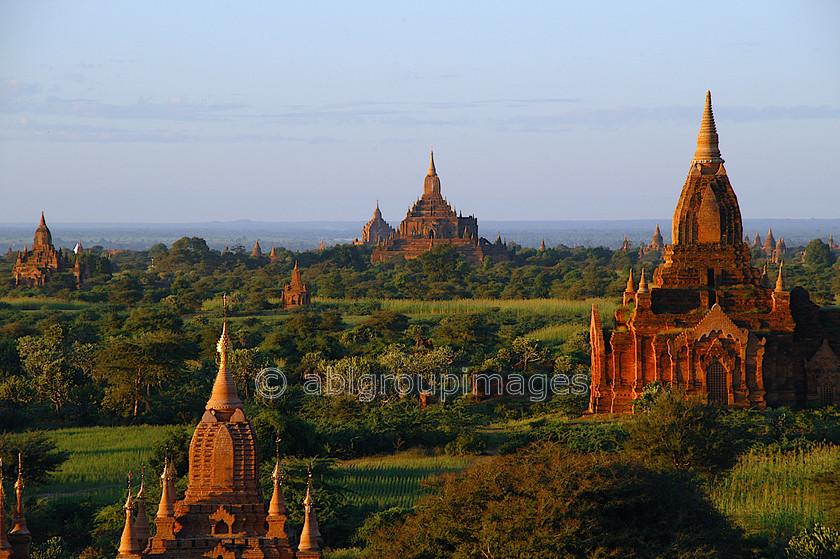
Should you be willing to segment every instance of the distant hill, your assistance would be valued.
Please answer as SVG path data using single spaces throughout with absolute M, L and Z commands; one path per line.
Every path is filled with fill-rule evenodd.
M 111 249 L 144 250 L 159 242 L 167 245 L 184 236 L 205 238 L 211 248 L 221 249 L 241 245 L 250 251 L 257 239 L 265 252 L 274 245 L 296 250 L 316 249 L 322 240 L 328 246 L 350 242 L 360 236 L 364 222 L 342 221 L 277 222 L 257 222 L 242 220 L 229 222 L 177 223 L 72 223 L 48 222 L 55 245 L 71 249 L 80 240 L 85 247 L 98 245 Z M 613 249 L 620 247 L 625 233 L 634 246 L 650 243 L 657 222 L 666 243 L 670 242 L 670 218 L 660 220 L 502 221 L 479 221 L 479 234 L 493 241 L 499 233 L 503 239 L 527 247 L 538 248 L 543 238 L 549 247 L 563 245 L 606 246 Z M 757 232 L 763 239 L 771 226 L 775 239 L 783 236 L 788 247 L 803 245 L 818 237 L 827 241 L 829 234 L 836 234 L 836 240 L 840 241 L 840 219 L 744 219 L 744 230 L 752 240 Z M 27 223 L 0 224 L 0 251 L 11 245 L 14 251 L 32 243 L 38 220 Z

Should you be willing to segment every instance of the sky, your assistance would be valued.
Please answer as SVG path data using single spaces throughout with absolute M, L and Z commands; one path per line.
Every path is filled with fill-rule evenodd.
M 629 2 L 625 1 L 439 2 L 338 2 L 78 1 L 0 0 L 0 222 L 37 222 L 43 209 L 49 222 L 153 222 L 369 220 L 378 199 L 384 217 L 395 227 L 421 192 L 432 148 L 443 193 L 459 212 L 487 220 L 670 219 L 693 155 L 706 91 L 711 90 L 722 154 L 744 218 L 837 218 L 840 214 L 840 186 L 835 169 L 840 135 L 840 8 L 838 0 Z

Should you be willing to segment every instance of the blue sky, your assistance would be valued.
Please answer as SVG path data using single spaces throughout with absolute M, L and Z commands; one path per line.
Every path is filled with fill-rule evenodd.
M 745 218 L 837 218 L 840 186 L 834 169 L 840 130 L 840 1 L 697 2 L 240 2 L 0 2 L 0 222 L 36 221 L 43 209 L 51 222 L 181 222 L 246 219 L 271 221 L 368 220 L 378 198 L 385 218 L 396 225 L 422 190 L 429 149 L 433 148 L 444 195 L 460 210 L 486 220 L 670 218 L 694 151 L 706 89 L 711 89 L 723 156 Z

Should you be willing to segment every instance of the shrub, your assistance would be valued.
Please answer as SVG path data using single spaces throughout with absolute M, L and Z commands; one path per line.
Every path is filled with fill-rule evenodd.
M 457 438 L 446 445 L 445 450 L 447 454 L 456 456 L 475 455 L 479 455 L 484 452 L 486 445 L 485 441 L 476 433 L 462 433 Z

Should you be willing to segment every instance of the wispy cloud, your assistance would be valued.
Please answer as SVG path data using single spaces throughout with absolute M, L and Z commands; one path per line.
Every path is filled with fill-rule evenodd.
M 698 106 L 639 107 L 591 107 L 581 98 L 507 98 L 427 102 L 362 100 L 339 103 L 279 106 L 270 111 L 244 102 L 216 103 L 196 102 L 177 96 L 158 101 L 149 93 L 139 94 L 134 102 L 122 104 L 106 102 L 92 97 L 63 97 L 45 94 L 44 86 L 7 78 L 0 80 L 0 116 L 6 116 L 0 139 L 11 140 L 95 142 L 339 142 L 348 127 L 375 126 L 383 129 L 383 137 L 388 137 L 393 129 L 413 127 L 483 127 L 507 133 L 535 133 L 560 132 L 584 128 L 607 130 L 650 123 L 665 122 L 679 124 L 696 123 L 699 117 Z M 737 106 L 717 106 L 717 119 L 741 122 L 758 122 L 791 119 L 840 119 L 840 108 L 824 106 L 759 107 Z

